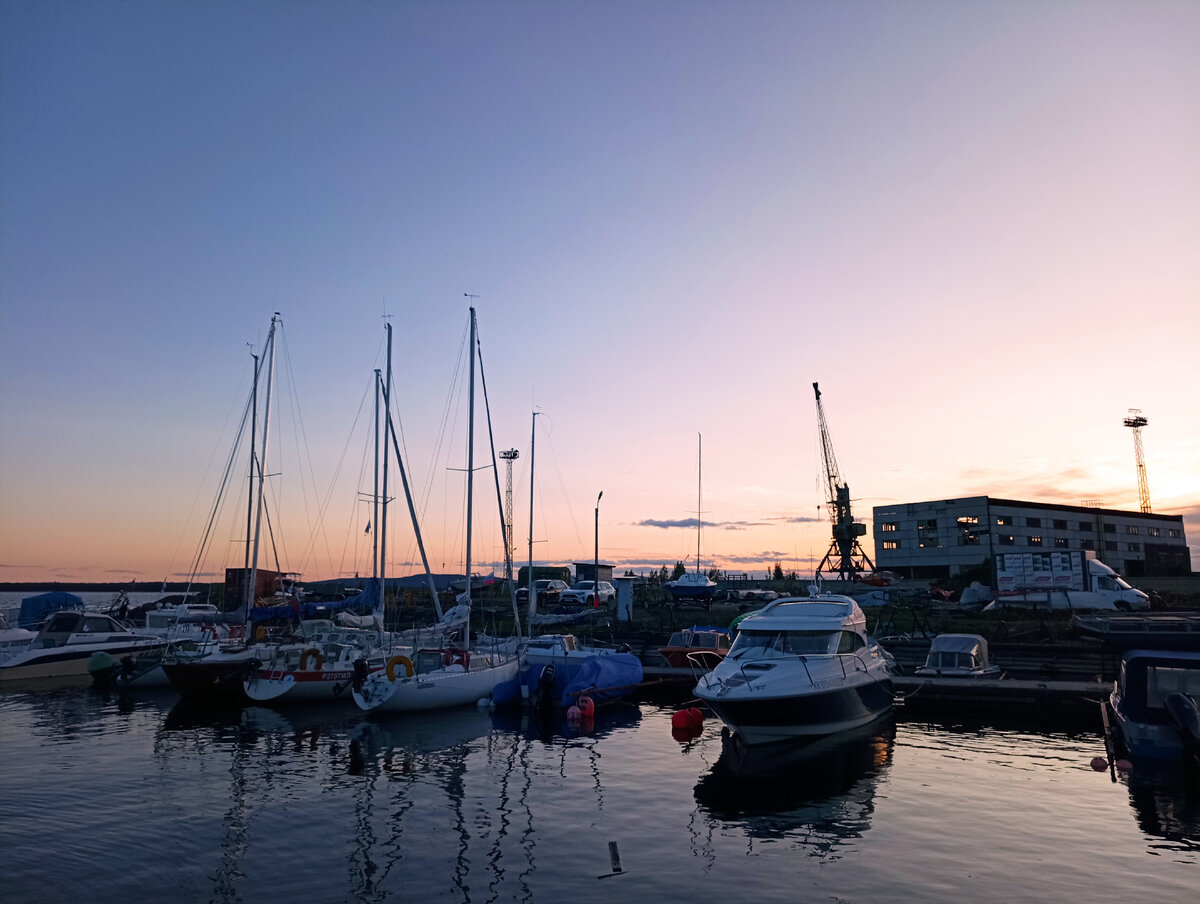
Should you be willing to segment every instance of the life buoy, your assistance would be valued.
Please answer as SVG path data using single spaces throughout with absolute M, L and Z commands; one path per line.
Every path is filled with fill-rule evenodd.
M 259 626 L 256 630 L 255 636 L 257 641 L 263 641 L 266 636 L 266 626 Z
M 302 653 L 300 659 L 300 670 L 306 670 L 310 659 L 316 660 L 313 668 L 318 670 L 322 668 L 324 660 L 323 654 L 317 648 L 309 648 Z
M 408 657 L 403 655 L 397 655 L 390 658 L 386 664 L 386 673 L 389 681 L 396 681 L 395 667 L 402 664 L 405 668 L 406 676 L 411 678 L 414 674 L 414 668 L 412 660 Z

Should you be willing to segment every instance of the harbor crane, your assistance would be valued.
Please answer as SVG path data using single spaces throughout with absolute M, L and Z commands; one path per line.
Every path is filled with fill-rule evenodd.
M 1140 409 L 1129 409 L 1129 417 L 1124 419 L 1123 425 L 1133 429 L 1140 507 L 1140 512 L 1147 513 L 1152 512 L 1141 434 L 1141 428 L 1148 424 L 1147 418 L 1143 416 Z
M 829 548 L 816 570 L 817 580 L 824 574 L 836 574 L 842 580 L 853 580 L 861 574 L 875 572 L 875 567 L 858 539 L 866 534 L 866 525 L 852 518 L 849 486 L 841 477 L 823 409 L 818 383 L 814 382 L 813 387 L 815 395 L 827 490 L 827 506 L 832 525 L 832 540 Z

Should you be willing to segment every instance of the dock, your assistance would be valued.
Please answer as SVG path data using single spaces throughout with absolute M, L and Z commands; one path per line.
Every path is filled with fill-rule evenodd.
M 1097 703 L 1107 699 L 1113 684 L 1094 680 L 1052 680 L 1005 678 L 967 678 L 895 676 L 893 684 L 899 703 L 907 708 L 932 708 L 1015 709 L 1032 712 L 1080 708 L 1094 709 Z

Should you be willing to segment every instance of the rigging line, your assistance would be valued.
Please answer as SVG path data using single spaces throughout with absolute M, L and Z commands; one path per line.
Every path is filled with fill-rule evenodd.
M 214 500 L 208 523 L 204 531 L 193 562 L 187 585 L 189 591 L 202 565 L 221 506 L 222 500 L 227 489 L 231 473 L 238 455 L 251 410 L 253 395 L 253 391 L 245 404 L 241 421 Z M 256 369 L 255 382 L 258 375 Z
M 555 448 L 548 430 L 545 435 L 550 446 L 550 452 L 559 486 L 562 493 L 579 548 L 583 547 L 584 542 L 580 533 L 578 524 L 571 501 L 568 495 L 562 473 L 559 466 Z
M 218 434 L 218 440 L 214 443 L 202 477 L 197 484 L 187 516 L 184 522 L 185 528 L 180 530 L 175 547 L 168 562 L 167 572 L 170 573 L 178 556 L 185 535 L 195 513 L 203 488 L 206 484 L 219 448 L 222 443 L 220 438 L 223 438 L 237 408 L 235 401 L 230 406 L 226 413 L 224 421 Z M 248 402 L 243 405 L 243 422 L 238 431 L 234 444 L 236 449 L 244 430 L 245 408 Z M 257 368 L 253 368 L 252 383 L 257 379 Z
M 353 555 L 356 565 L 358 557 L 357 544 L 361 534 L 356 525 L 359 496 L 363 495 L 361 488 L 366 475 L 371 448 L 365 442 L 362 447 L 362 456 L 360 460 L 360 469 L 355 483 L 356 493 L 348 514 L 348 525 L 343 541 L 341 554 L 336 574 L 340 575 L 344 573 L 346 561 L 346 551 L 351 535 L 355 540 L 355 550 Z M 362 414 L 375 382 L 375 377 L 373 373 L 369 386 L 364 387 L 363 394 L 337 464 L 334 478 L 331 482 L 329 493 L 331 498 L 350 446 L 355 437 Z M 377 525 L 372 525 L 372 529 L 377 529 Z
M 504 563 L 506 576 L 512 574 L 512 551 L 509 545 L 508 531 L 505 526 L 504 504 L 499 482 L 499 469 L 495 466 L 496 456 L 492 423 L 481 350 L 479 352 L 480 377 L 484 400 L 491 456 L 491 467 L 494 477 L 497 503 L 504 549 Z M 507 581 L 512 604 L 515 622 L 515 632 L 521 637 L 521 622 L 515 594 L 515 588 L 512 581 Z M 481 344 L 477 338 L 477 345 Z

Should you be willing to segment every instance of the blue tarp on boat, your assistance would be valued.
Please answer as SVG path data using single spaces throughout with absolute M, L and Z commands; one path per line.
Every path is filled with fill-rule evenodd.
M 18 628 L 32 628 L 44 620 L 50 613 L 63 609 L 81 609 L 85 606 L 81 597 L 62 591 L 52 591 L 23 599 L 18 619 Z
M 594 656 L 584 661 L 564 691 L 561 700 L 564 706 L 573 705 L 584 690 L 597 704 L 618 699 L 628 694 L 634 685 L 640 684 L 643 679 L 643 669 L 641 661 L 632 653 L 610 653 Z

